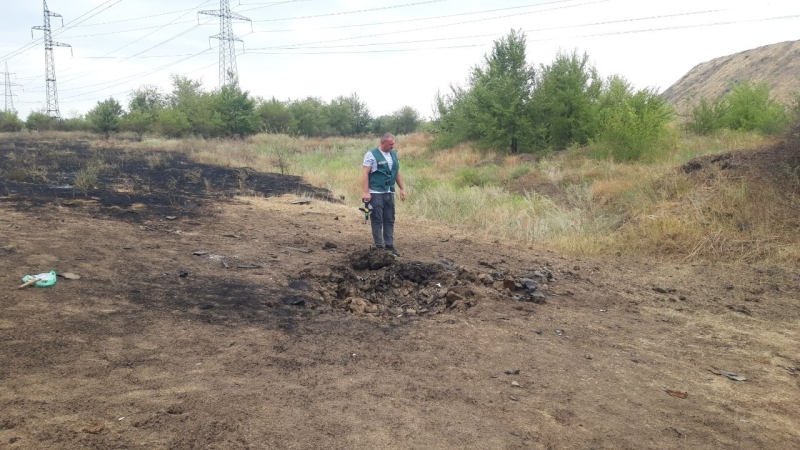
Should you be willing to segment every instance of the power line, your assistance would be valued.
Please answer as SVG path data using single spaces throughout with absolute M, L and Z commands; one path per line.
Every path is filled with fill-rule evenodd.
M 158 29 L 114 50 L 105 54 L 101 58 L 109 55 L 127 47 L 162 29 L 185 15 L 185 13 L 177 17 L 170 22 L 157 27 Z M 194 26 L 187 30 L 149 49 L 139 53 L 138 55 L 157 47 L 190 31 L 198 26 Z M 72 78 L 70 78 L 66 81 L 73 81 L 93 72 L 89 71 L 77 74 L 73 74 Z M 188 11 L 192 11 L 214 0 L 205 0 L 192 9 L 191 7 Z M 116 62 L 122 62 L 130 58 L 124 58 Z M 182 10 L 182 12 L 188 10 Z
M 126 48 L 159 31 L 189 13 L 187 12 L 177 17 L 168 23 L 161 26 L 157 29 L 138 38 L 131 42 L 108 53 L 103 56 L 107 56 L 125 48 Z M 199 4 L 195 7 L 190 9 L 189 12 L 190 12 L 214 0 L 205 0 Z
M 63 89 L 63 91 L 78 91 L 83 90 L 89 88 L 95 88 L 107 84 L 117 83 L 121 79 L 117 79 L 102 83 L 98 83 L 91 85 L 72 88 L 67 89 Z M 165 67 L 169 67 L 173 65 L 202 54 L 209 51 L 213 50 L 213 48 L 209 48 L 197 53 L 185 55 L 187 57 L 171 63 L 168 63 Z M 141 77 L 146 76 L 152 73 L 148 68 L 148 70 L 135 75 L 130 76 L 123 78 L 125 79 Z M 120 84 L 115 84 L 112 86 L 106 87 L 99 90 L 106 89 L 119 85 Z M 85 75 L 79 77 L 73 78 L 73 80 L 84 77 Z M 155 71 L 162 70 L 160 69 L 156 69 Z M 129 57 L 125 59 L 129 59 Z
M 171 37 L 133 55 L 118 60 L 117 63 L 123 62 L 129 59 L 135 58 L 147 52 L 167 43 L 199 27 L 200 23 L 191 27 Z M 72 77 L 64 81 L 73 81 L 85 77 L 95 72 L 90 71 L 73 74 Z M 78 88 L 64 89 L 64 91 L 70 91 L 83 89 L 86 87 L 82 87 Z M 108 52 L 104 57 L 110 55 Z M 94 85 L 87 87 L 96 87 Z M 203 3 L 209 3 L 207 1 Z M 100 84 L 106 84 L 105 82 Z
M 544 3 L 540 2 L 532 4 L 522 5 L 478 11 L 417 18 L 410 19 L 394 20 L 382 22 L 374 22 L 359 24 L 343 25 L 295 29 L 269 30 L 264 30 L 256 31 L 253 33 L 272 33 L 287 32 L 310 31 L 333 29 L 352 28 L 404 23 L 432 20 L 480 14 L 526 8 L 537 7 L 548 4 L 568 2 L 575 0 L 559 0 Z
M 307 1 L 313 1 L 311 0 L 285 0 L 287 1 L 275 2 L 258 3 L 246 4 L 242 4 L 240 0 L 239 4 L 235 7 L 244 6 L 249 6 L 262 4 L 266 6 L 259 6 L 255 8 L 252 8 L 240 11 L 240 12 L 244 12 L 253 10 L 266 8 L 283 4 L 300 2 Z
M 112 24 L 128 22 L 174 14 L 177 13 L 195 10 L 196 8 L 191 8 L 156 14 L 125 19 L 95 23 L 78 26 L 74 28 L 80 28 Z M 286 0 L 288 1 L 276 2 L 270 2 L 269 6 L 276 6 L 281 4 L 298 2 L 303 1 L 314 1 L 312 0 Z M 141 29 L 153 28 L 158 26 L 146 27 Z M 194 21 L 179 22 L 182 23 L 189 23 Z
M 523 30 L 525 32 L 537 32 L 584 27 L 625 23 L 640 21 L 661 19 L 713 13 L 725 10 L 708 10 L 706 11 L 700 11 L 634 18 L 599 22 L 595 22 L 555 27 Z M 423 39 L 419 40 L 401 41 L 377 43 L 353 44 L 327 46 L 311 46 L 303 47 L 300 49 L 322 49 L 335 48 L 358 47 L 364 47 L 384 45 L 394 45 L 425 42 L 456 40 L 498 36 L 498 33 L 485 34 L 453 37 Z M 286 47 L 285 49 L 298 48 L 296 47 Z
M 157 17 L 179 13 L 183 12 L 192 11 L 198 7 L 193 7 L 195 8 L 190 8 L 168 12 L 126 19 L 97 23 L 87 24 L 76 28 L 90 27 L 95 26 L 111 24 L 121 23 Z M 209 3 L 208 2 L 203 3 Z
M 82 14 L 75 19 L 67 23 L 66 28 L 62 23 L 62 28 L 51 34 L 57 35 L 74 26 L 92 18 L 101 13 L 120 3 L 123 0 L 118 0 L 114 3 L 104 8 L 103 7 L 114 0 L 106 0 L 106 1 Z M 53 65 L 52 82 L 48 81 L 49 75 L 46 67 L 46 91 L 48 95 L 46 99 L 49 111 L 53 106 L 53 101 L 55 101 L 55 111 L 60 116 L 60 111 L 58 111 L 58 105 L 57 92 L 55 88 L 55 74 Z M 12 55 L 11 58 L 25 54 L 37 46 L 37 42 L 45 41 L 44 36 L 41 41 L 35 41 L 7 55 Z M 51 60 L 47 56 L 46 61 Z M 100 9 L 97 13 L 93 11 Z M 6 62 L 10 61 L 7 58 Z M 52 56 L 52 48 L 51 53 Z
M 373 34 L 368 36 L 360 36 L 344 39 L 336 39 L 327 41 L 302 43 L 283 46 L 269 47 L 264 49 L 286 49 L 286 52 L 247 52 L 255 54 L 290 55 L 319 55 L 354 54 L 363 53 L 367 54 L 439 50 L 486 46 L 486 43 L 481 44 L 432 47 L 417 47 L 397 49 L 379 49 L 367 51 L 353 51 L 333 52 L 329 51 L 313 52 L 302 52 L 296 50 L 306 50 L 300 46 L 306 46 L 351 39 L 359 39 L 377 36 Z M 796 19 L 800 16 L 793 15 L 735 21 L 723 21 L 692 25 L 682 25 L 648 28 L 636 30 L 607 32 L 554 38 L 527 39 L 531 42 L 547 41 L 561 39 L 591 38 L 604 36 L 665 31 L 670 30 L 728 25 L 786 19 Z M 522 30 L 528 32 L 536 32 L 580 27 L 645 20 L 649 18 L 634 18 L 604 22 L 586 23 L 578 25 L 570 25 L 562 27 L 556 27 Z M 153 71 L 148 71 L 143 77 L 182 62 L 200 54 L 163 55 L 142 56 L 138 54 L 124 58 L 156 58 L 179 57 L 183 59 L 168 64 Z M 118 86 L 125 83 L 118 83 L 114 85 L 71 96 L 70 99 L 80 99 L 98 92 Z M 380 44 L 353 44 L 348 47 L 362 47 L 378 45 L 388 45 L 411 44 L 420 41 L 405 41 Z M 450 38 L 432 39 L 426 41 L 443 41 L 453 39 L 463 39 L 484 37 L 488 35 L 476 35 Z M 452 26 L 486 20 L 492 20 L 499 17 L 492 17 L 473 21 L 460 22 L 456 24 L 446 24 L 441 27 Z M 436 26 L 389 33 L 384 34 L 408 33 L 407 32 L 440 27 Z M 477 11 L 472 13 L 463 13 L 437 17 L 437 18 L 477 14 Z M 434 18 L 416 18 L 408 21 L 430 20 Z M 697 12 L 695 13 L 680 13 L 682 15 L 708 13 L 706 12 Z M 202 70 L 215 64 L 213 63 L 193 71 Z M 136 74 L 132 81 L 139 80 L 141 74 Z M 345 46 L 330 46 L 320 48 L 340 48 Z M 193 27 L 180 34 L 185 34 L 197 27 Z M 522 8 L 521 6 L 511 8 L 499 8 L 504 9 Z M 286 30 L 289 31 L 307 31 L 305 30 Z M 662 16 L 653 16 L 653 18 L 662 18 Z M 165 27 L 170 24 L 156 26 Z M 65 103 L 75 103 L 76 100 Z M 564 3 L 562 1 L 550 3 Z M 394 21 L 395 24 L 403 21 Z M 530 14 L 528 11 L 523 14 Z M 511 16 L 523 15 L 515 14 Z M 543 12 L 539 10 L 535 12 Z M 172 38 L 177 38 L 179 35 Z
M 434 3 L 438 3 L 449 0 L 426 0 L 426 1 L 381 7 L 371 8 L 358 10 L 321 14 L 317 15 L 299 16 L 285 18 L 257 20 L 253 22 L 272 22 L 292 20 L 315 18 L 337 16 L 384 10 L 395 9 L 404 7 L 421 5 Z M 245 9 L 241 12 L 245 12 L 250 10 Z
M 103 99 L 116 96 L 125 94 L 131 91 L 130 90 L 123 91 L 92 98 L 69 102 L 63 102 L 66 104 L 73 104 L 79 102 L 96 100 Z M 183 72 L 183 75 L 187 75 L 198 71 L 206 69 L 213 66 L 217 64 L 217 61 L 212 63 L 204 66 L 187 72 Z M 68 98 L 77 98 L 82 97 L 86 95 L 91 95 L 91 92 L 86 94 L 79 94 Z M 163 69 L 158 70 L 164 70 Z
M 623 34 L 645 33 L 650 32 L 680 29 L 728 25 L 800 18 L 800 15 L 787 15 L 768 18 L 718 22 L 692 25 L 681 25 L 668 27 L 652 28 L 619 32 L 608 32 L 577 36 L 552 38 L 527 39 L 534 42 L 562 39 L 571 39 L 589 37 L 599 37 Z M 357 51 L 332 51 L 310 52 L 271 52 L 249 51 L 244 54 L 271 55 L 325 55 L 389 53 L 459 49 L 481 47 L 486 46 L 486 42 L 479 44 L 472 44 L 452 46 L 426 47 L 419 47 L 399 49 L 388 49 Z M 163 69 L 174 65 L 208 51 L 204 50 L 198 54 L 194 54 L 175 62 L 171 63 L 149 72 L 135 75 L 129 78 L 137 79 Z M 77 98 L 117 86 L 123 83 L 118 84 L 86 93 L 75 95 L 68 98 Z M 522 31 L 529 32 L 545 31 L 550 29 L 533 29 Z M 575 25 L 562 28 L 574 28 L 582 25 Z M 213 66 L 212 64 L 191 72 Z M 593 23 L 595 25 L 604 23 Z
M 312 31 L 329 29 L 352 28 L 369 26 L 373 26 L 430 20 L 491 12 L 539 6 L 543 3 L 531 4 L 511 7 L 465 13 L 444 15 L 401 20 L 396 20 L 385 22 L 373 22 L 361 24 L 295 29 L 271 30 L 265 30 L 255 31 L 249 34 L 307 31 Z M 167 26 L 165 25 L 154 25 L 150 26 L 130 29 L 83 35 L 67 36 L 68 39 L 75 39 L 119 34 L 124 33 L 146 30 Z M 311 0 L 294 0 L 275 3 L 270 3 L 269 6 L 275 6 L 281 4 L 302 1 L 313 1 Z M 185 21 L 175 22 L 167 25 L 176 25 L 180 24 L 193 23 L 194 19 Z M 326 15 L 320 15 L 316 17 L 324 17 L 330 15 L 350 14 L 354 12 L 346 12 L 344 13 L 333 13 Z M 573 0 L 559 0 L 562 1 L 575 1 Z M 290 20 L 288 18 L 278 20 Z M 260 22 L 258 19 L 252 22 Z M 105 22 L 104 24 L 116 22 Z M 401 5 L 391 7 L 396 8 Z M 186 11 L 187 10 L 181 10 L 177 12 Z
M 349 11 L 341 13 L 333 13 L 333 15 L 342 14 L 348 14 L 382 9 L 403 7 L 436 2 L 445 1 L 447 0 L 436 0 L 434 1 L 430 1 L 414 3 L 410 3 L 399 5 L 394 5 L 389 7 L 377 8 L 373 8 L 366 10 Z M 137 57 L 143 53 L 149 51 L 186 33 L 200 25 L 191 28 L 156 45 L 134 55 L 127 57 L 120 62 L 128 59 Z M 544 5 L 556 3 L 564 3 L 572 0 L 558 0 L 545 3 L 541 3 L 538 5 Z M 509 16 L 503 16 L 487 19 L 479 19 L 482 20 L 488 20 L 500 18 Z M 549 9 L 535 11 L 538 12 L 549 11 Z M 78 90 L 83 88 L 73 88 L 72 90 Z M 303 44 L 295 44 L 295 46 L 300 45 L 305 45 Z M 607 0 L 600 0 L 600 2 L 605 1 L 609 1 Z M 580 6 L 583 4 L 573 5 L 576 6 Z M 270 48 L 261 48 L 265 50 Z M 324 17 L 328 15 L 320 15 Z M 418 30 L 410 30 L 414 32 Z M 77 79 L 76 77 L 71 80 Z
M 59 29 L 51 33 L 53 36 L 57 36 L 69 29 L 103 12 L 120 3 L 123 0 L 107 0 L 101 4 L 82 14 L 75 19 L 65 24 Z M 0 60 L 5 60 L 9 61 L 22 53 L 26 53 L 43 41 L 45 39 L 41 38 L 29 43 L 20 48 L 0 57 Z M 115 1 L 115 3 L 101 10 L 82 20 L 80 20 L 82 17 L 87 15 L 113 1 Z
M 206 49 L 202 51 L 173 62 L 145 72 L 123 78 L 119 80 L 115 80 L 116 84 L 81 94 L 77 94 L 72 96 L 64 97 L 65 99 L 81 97 L 112 88 L 143 77 L 147 76 L 188 60 L 201 55 L 211 50 L 212 49 Z
M 476 23 L 504 18 L 565 9 L 586 6 L 594 4 L 606 3 L 611 0 L 596 0 L 593 1 L 532 11 L 492 17 L 439 25 L 423 27 L 399 31 L 395 30 L 390 32 L 378 33 L 373 34 L 327 40 L 309 42 L 257 48 L 251 50 L 261 50 L 284 49 L 295 47 L 301 48 L 308 45 L 321 44 L 368 38 L 412 32 L 433 29 L 439 29 L 453 26 Z M 572 0 L 557 0 L 541 4 L 554 4 L 568 2 Z
M 734 21 L 728 21 L 689 25 L 681 25 L 675 26 L 600 33 L 573 36 L 532 39 L 527 39 L 528 42 L 541 42 L 558 40 L 603 37 L 619 35 L 666 31 L 682 29 L 700 28 L 717 26 L 734 25 L 778 20 L 795 19 L 800 18 L 800 15 L 785 15 L 780 16 L 765 18 Z M 396 49 L 386 49 L 355 51 L 330 51 L 308 52 L 271 52 L 249 51 L 245 54 L 274 55 L 327 55 L 350 54 L 393 53 L 419 51 L 442 50 L 482 47 L 487 45 L 486 43 L 479 44 L 469 44 L 453 46 L 427 47 Z M 523 30 L 524 32 L 539 31 L 541 30 Z
M 69 36 L 64 36 L 65 39 L 77 39 L 91 37 L 103 36 L 110 35 L 114 35 L 138 31 L 149 30 L 156 28 L 163 28 L 167 26 L 174 25 L 184 24 L 189 23 L 194 23 L 196 20 L 184 20 L 186 21 L 172 22 L 167 24 L 150 26 L 137 28 L 133 29 L 113 31 L 109 32 L 97 33 L 85 35 Z
M 567 39 L 575 39 L 597 37 L 602 37 L 618 35 L 646 33 L 651 32 L 668 31 L 682 29 L 701 28 L 717 26 L 734 25 L 739 24 L 764 22 L 777 20 L 794 19 L 800 18 L 800 15 L 788 15 L 765 18 L 740 20 L 738 21 L 726 21 L 702 24 L 684 25 L 664 27 L 644 29 L 591 34 L 568 37 Z M 540 42 L 561 39 L 565 39 L 563 36 L 558 38 L 546 38 L 530 40 L 533 42 Z

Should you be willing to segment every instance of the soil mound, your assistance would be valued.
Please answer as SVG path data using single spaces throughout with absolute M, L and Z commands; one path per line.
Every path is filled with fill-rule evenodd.
M 757 149 L 741 150 L 706 156 L 694 159 L 681 166 L 680 170 L 696 179 L 714 179 L 718 177 L 737 178 L 743 178 L 759 185 L 770 185 L 775 187 L 778 191 L 788 193 L 800 193 L 800 124 L 796 124 L 784 138 L 767 148 Z
M 446 262 L 428 263 L 417 261 L 404 261 L 379 248 L 354 252 L 348 258 L 349 265 L 340 265 L 329 268 L 311 269 L 301 272 L 301 279 L 313 281 L 309 284 L 332 308 L 348 310 L 356 314 L 405 315 L 409 316 L 437 314 L 450 310 L 461 310 L 470 308 L 483 301 L 504 299 L 545 304 L 547 296 L 544 291 L 555 279 L 547 267 L 523 273 L 503 272 L 484 262 L 485 271 L 452 265 Z
M 765 46 L 714 59 L 697 65 L 663 93 L 664 97 L 682 113 L 688 112 L 690 105 L 702 98 L 713 99 L 730 91 L 734 84 L 747 81 L 759 83 L 764 82 L 770 85 L 774 97 L 780 102 L 786 104 L 790 103 L 794 92 L 800 91 L 800 80 L 796 75 L 800 67 L 800 60 L 796 57 L 800 52 L 800 41 L 790 41 Z

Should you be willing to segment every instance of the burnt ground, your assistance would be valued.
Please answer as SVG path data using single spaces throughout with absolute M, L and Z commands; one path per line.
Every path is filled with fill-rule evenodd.
M 101 449 L 463 448 L 634 449 L 800 448 L 800 342 L 797 335 L 800 313 L 798 268 L 664 263 L 616 258 L 574 259 L 513 242 L 484 241 L 432 223 L 400 216 L 397 229 L 400 259 L 368 249 L 369 229 L 356 209 L 322 199 L 327 195 L 295 179 L 248 171 L 245 179 L 230 169 L 197 165 L 175 153 L 149 158 L 114 149 L 100 155 L 89 144 L 4 141 L 0 151 L 0 283 L 7 289 L 0 297 L 0 448 L 28 449 L 94 448 Z M 14 290 L 23 275 L 52 269 L 82 275 L 80 280 L 60 279 L 53 288 Z M 75 174 L 101 159 L 97 180 L 89 190 L 75 189 Z M 292 204 L 299 194 L 316 193 L 309 204 Z
M 258 172 L 248 168 L 229 168 L 195 163 L 182 153 L 161 151 L 134 152 L 114 146 L 104 147 L 101 141 L 82 141 L 66 142 L 62 140 L 21 139 L 16 141 L 0 140 L 0 191 L 1 199 L 22 210 L 55 202 L 60 205 L 69 207 L 81 203 L 92 202 L 104 215 L 115 215 L 131 219 L 151 218 L 155 215 L 183 216 L 189 213 L 204 201 L 211 200 L 218 201 L 238 195 L 256 195 L 262 197 L 290 194 L 303 194 L 323 198 L 329 195 L 327 191 L 304 183 L 300 177 Z

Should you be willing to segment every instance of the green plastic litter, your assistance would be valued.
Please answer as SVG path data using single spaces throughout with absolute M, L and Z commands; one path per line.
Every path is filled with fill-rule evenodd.
M 23 284 L 36 278 L 37 282 L 32 286 L 37 287 L 49 287 L 55 284 L 57 280 L 57 276 L 56 271 L 52 270 L 48 273 L 43 273 L 35 275 L 26 275 L 22 278 Z

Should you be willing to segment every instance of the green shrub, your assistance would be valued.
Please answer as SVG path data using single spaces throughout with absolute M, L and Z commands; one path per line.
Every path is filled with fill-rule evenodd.
M 789 120 L 784 106 L 776 102 L 770 95 L 771 90 L 768 84 L 764 83 L 755 84 L 746 82 L 736 85 L 726 97 L 728 106 L 725 116 L 725 122 L 728 127 L 735 130 L 756 131 L 765 135 L 775 135 L 784 131 Z
M 452 86 L 449 94 L 437 94 L 436 101 L 436 147 L 446 147 L 470 140 L 477 141 L 481 148 L 509 151 L 513 153 L 532 150 L 532 131 L 536 129 L 527 110 L 535 80 L 535 70 L 526 61 L 526 36 L 520 31 L 512 30 L 507 36 L 495 41 L 490 54 L 485 55 L 483 63 L 472 68 L 467 87 Z
M 692 107 L 690 121 L 686 124 L 686 128 L 690 131 L 700 135 L 708 135 L 724 127 L 725 125 L 725 119 L 728 109 L 728 104 L 722 96 L 711 102 L 707 101 L 705 98 L 701 98 L 699 103 Z
M 0 132 L 15 132 L 20 131 L 23 127 L 23 122 L 19 118 L 16 112 L 4 112 L 0 114 Z
M 215 136 L 222 136 L 231 137 L 235 136 L 242 137 L 254 134 L 258 131 L 258 121 L 255 111 L 255 101 L 249 97 L 248 91 L 243 91 L 236 85 L 228 86 L 224 86 L 212 94 L 212 102 L 211 106 L 219 119 L 219 128 L 217 132 L 210 135 Z
M 122 114 L 122 106 L 113 97 L 103 101 L 99 101 L 95 107 L 87 113 L 87 119 L 91 124 L 94 131 L 101 134 L 106 138 L 113 132 L 118 131 L 119 127 L 120 118 Z
M 589 62 L 588 54 L 579 55 L 576 50 L 571 53 L 559 52 L 551 65 L 542 65 L 537 78 L 536 88 L 533 93 L 529 108 L 533 123 L 540 124 L 543 133 L 539 133 L 540 146 L 563 150 L 573 144 L 585 145 L 596 134 L 598 127 L 598 100 L 604 85 L 595 68 Z
M 513 179 L 517 179 L 526 175 L 531 172 L 531 167 L 528 165 L 524 164 L 516 167 L 515 167 L 509 175 L 509 178 L 513 180 Z
M 167 108 L 160 111 L 157 115 L 154 127 L 158 133 L 171 138 L 179 138 L 190 134 L 192 130 L 192 126 L 184 113 L 178 109 L 172 108 Z
M 735 85 L 729 93 L 722 95 L 710 102 L 702 98 L 699 103 L 692 108 L 691 119 L 686 125 L 687 129 L 701 135 L 706 135 L 714 132 L 722 128 L 727 128 L 733 130 L 754 131 L 764 135 L 775 135 L 783 132 L 794 115 L 800 112 L 800 103 L 796 103 L 788 113 L 785 107 L 771 98 L 771 87 L 765 83 L 758 83 L 745 82 Z
M 129 131 L 135 133 L 140 141 L 146 132 L 151 131 L 155 122 L 156 117 L 152 114 L 139 109 L 133 109 L 122 117 L 120 124 L 120 129 L 124 131 Z
M 673 110 L 666 100 L 653 89 L 643 89 L 634 93 L 630 83 L 619 77 L 613 77 L 609 82 L 601 97 L 601 105 L 599 130 L 592 144 L 592 156 L 603 158 L 611 158 L 618 161 L 633 161 L 651 159 L 671 144 L 671 135 L 668 125 L 673 116 Z
M 268 133 L 285 134 L 294 134 L 297 129 L 297 123 L 287 105 L 273 97 L 270 101 L 261 102 L 256 108 L 256 113 L 260 120 L 260 125 L 262 129 Z
M 45 131 L 54 129 L 56 126 L 56 120 L 55 120 L 42 111 L 32 111 L 28 116 L 26 120 L 25 126 L 28 130 L 37 131 Z
M 85 117 L 81 116 L 77 116 L 63 120 L 59 126 L 59 129 L 70 132 L 81 131 L 87 132 L 92 130 L 92 125 Z
M 481 168 L 467 168 L 459 170 L 456 175 L 455 184 L 460 187 L 485 186 L 494 185 L 498 184 L 498 170 L 497 166 L 488 166 Z
M 422 121 L 419 112 L 410 106 L 406 106 L 399 109 L 392 114 L 392 121 L 393 129 L 390 131 L 396 134 L 408 134 L 416 132 L 419 128 Z

